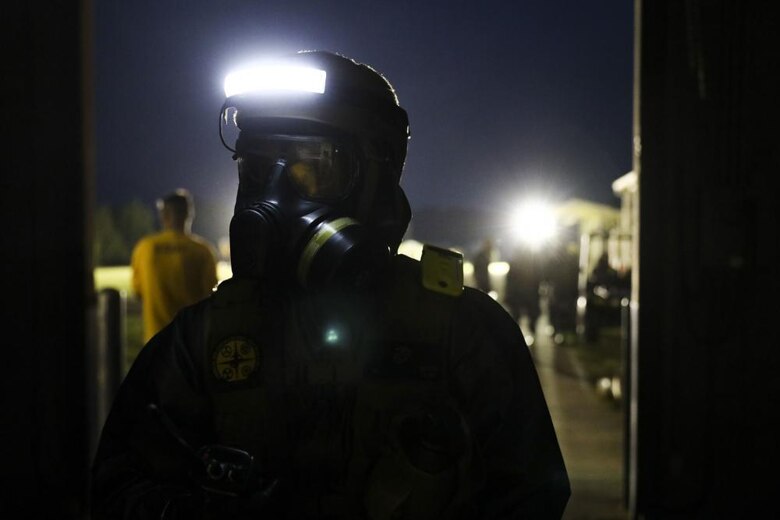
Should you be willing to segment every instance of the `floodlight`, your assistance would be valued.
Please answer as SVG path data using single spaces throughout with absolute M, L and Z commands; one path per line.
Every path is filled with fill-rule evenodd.
M 555 236 L 556 230 L 556 217 L 554 209 L 547 202 L 540 200 L 530 200 L 520 204 L 517 210 L 512 216 L 511 224 L 515 237 L 533 248 L 537 248 L 546 243 Z

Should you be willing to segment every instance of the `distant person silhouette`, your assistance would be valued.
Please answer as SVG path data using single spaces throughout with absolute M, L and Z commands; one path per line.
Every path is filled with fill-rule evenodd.
M 536 324 L 541 313 L 539 292 L 541 279 L 537 256 L 527 247 L 518 246 L 510 260 L 509 269 L 506 277 L 505 302 L 511 315 L 518 323 L 523 316 L 527 317 L 529 330 L 524 331 L 532 336 L 535 334 Z
M 191 232 L 191 226 L 194 219 L 194 204 L 191 194 L 186 189 L 178 189 L 156 202 L 161 231 L 141 238 L 133 249 L 131 262 L 132 272 L 132 288 L 141 301 L 143 322 L 143 338 L 144 344 L 170 322 L 179 310 L 210 295 L 217 282 L 217 258 L 215 248 L 205 239 Z
M 493 260 L 494 250 L 492 239 L 488 238 L 483 241 L 481 247 L 476 254 L 473 260 L 474 273 L 474 277 L 476 288 L 488 294 L 492 289 L 489 276 L 489 263 Z
M 607 252 L 602 252 L 587 280 L 586 292 L 587 298 L 585 321 L 585 337 L 588 342 L 597 342 L 601 329 L 605 326 L 612 325 L 614 321 L 619 321 L 619 303 L 611 301 L 619 297 L 620 284 L 618 273 L 611 265 Z
M 554 338 L 557 344 L 564 342 L 567 334 L 571 335 L 576 332 L 577 315 L 577 301 L 579 294 L 579 254 L 578 237 L 575 233 L 570 231 L 568 236 L 557 244 L 544 268 L 545 273 L 543 277 L 549 284 L 548 301 L 549 321 L 554 331 Z

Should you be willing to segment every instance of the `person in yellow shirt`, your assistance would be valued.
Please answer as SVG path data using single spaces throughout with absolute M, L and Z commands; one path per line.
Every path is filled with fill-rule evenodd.
M 186 189 L 179 189 L 157 201 L 158 215 L 162 229 L 158 232 L 141 238 L 133 249 L 131 261 L 133 289 L 141 301 L 144 336 L 144 344 L 170 322 L 179 310 L 210 295 L 217 282 L 217 258 L 215 248 L 205 239 L 191 232 L 191 226 L 194 219 L 194 207 L 192 195 Z

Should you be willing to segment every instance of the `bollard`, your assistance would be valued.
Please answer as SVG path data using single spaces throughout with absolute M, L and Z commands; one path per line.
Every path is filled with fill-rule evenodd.
M 99 290 L 98 297 L 96 350 L 96 403 L 97 425 L 101 428 L 107 416 L 114 398 L 122 381 L 125 371 L 126 345 L 126 299 L 121 291 L 111 288 Z

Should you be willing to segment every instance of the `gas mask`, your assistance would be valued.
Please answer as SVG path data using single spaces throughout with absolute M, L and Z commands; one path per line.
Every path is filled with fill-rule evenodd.
M 231 260 L 234 277 L 262 279 L 265 285 L 294 283 L 306 288 L 331 284 L 356 287 L 371 286 L 398 246 L 411 218 L 408 202 L 399 184 L 410 134 L 408 118 L 389 82 L 374 69 L 338 54 L 324 51 L 304 51 L 281 58 L 261 61 L 230 73 L 225 79 L 225 101 L 220 112 L 220 140 L 238 158 L 239 186 L 234 215 L 230 226 Z M 238 135 L 234 148 L 224 139 L 223 125 L 229 125 L 229 113 Z
M 234 276 L 262 279 L 268 283 L 287 283 L 294 278 L 301 287 L 310 288 L 334 284 L 364 287 L 372 285 L 375 276 L 389 257 L 388 245 L 373 234 L 369 227 L 355 219 L 362 182 L 361 168 L 367 164 L 357 143 L 346 135 L 333 131 L 307 135 L 254 132 L 241 135 L 236 144 L 239 175 L 239 185 L 234 214 L 230 226 L 231 259 Z

